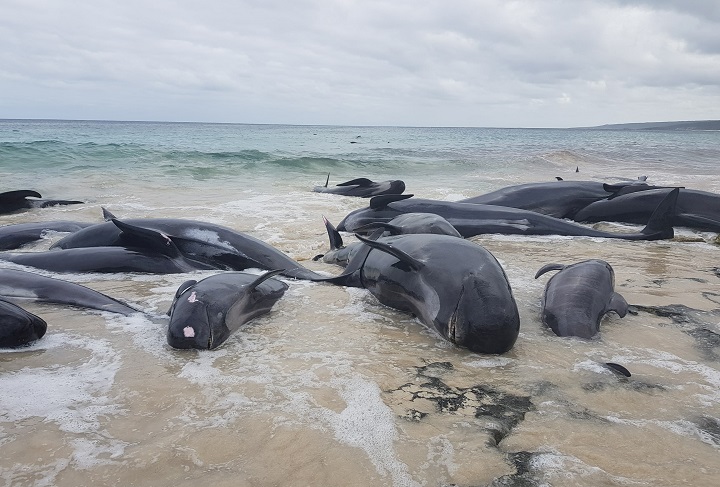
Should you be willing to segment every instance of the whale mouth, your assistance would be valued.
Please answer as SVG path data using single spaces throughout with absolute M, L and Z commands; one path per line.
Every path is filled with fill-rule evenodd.
M 460 304 L 462 301 L 465 290 L 464 285 L 461 288 L 459 297 L 454 311 L 450 319 L 448 324 L 447 335 L 448 339 L 453 343 L 457 345 L 457 335 L 458 317 L 460 306 Z

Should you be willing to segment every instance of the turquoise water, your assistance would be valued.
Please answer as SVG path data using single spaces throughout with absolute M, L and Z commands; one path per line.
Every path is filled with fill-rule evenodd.
M 270 313 L 233 335 L 220 350 L 180 352 L 166 347 L 167 309 L 178 285 L 211 272 L 163 276 L 139 274 L 56 276 L 89 286 L 137 305 L 146 315 L 126 318 L 28 302 L 23 306 L 48 321 L 48 334 L 29 348 L 0 352 L 0 479 L 7 485 L 243 485 L 469 486 L 488 485 L 654 485 L 712 485 L 720 476 L 720 383 L 718 246 L 714 235 L 677 228 L 678 239 L 656 243 L 561 237 L 481 236 L 473 239 L 497 256 L 509 278 L 521 316 L 521 332 L 514 349 L 502 356 L 481 356 L 453 347 L 408 315 L 382 306 L 364 290 L 285 280 L 291 288 Z M 311 192 L 330 172 L 330 185 L 359 177 L 405 180 L 408 193 L 455 201 L 513 184 L 562 178 L 613 182 L 647 175 L 651 183 L 720 191 L 720 132 L 652 132 L 528 129 L 292 126 L 218 124 L 0 120 L 0 191 L 32 188 L 48 198 L 80 199 L 84 205 L 47 208 L 0 216 L 0 224 L 59 219 L 97 222 L 104 206 L 120 218 L 179 217 L 219 223 L 262 239 L 314 270 L 331 274 L 339 270 L 310 258 L 328 248 L 322 215 L 336 222 L 368 201 Z M 538 316 L 546 277 L 532 279 L 539 267 L 551 262 L 570 263 L 589 258 L 604 258 L 616 269 L 616 290 L 634 305 L 664 309 L 605 319 L 596 340 L 559 339 L 543 327 Z M 634 374 L 629 380 L 618 380 L 601 362 L 620 362 Z M 43 251 L 62 235 L 50 235 L 24 251 Z M 628 231 L 625 225 L 600 224 L 604 229 Z

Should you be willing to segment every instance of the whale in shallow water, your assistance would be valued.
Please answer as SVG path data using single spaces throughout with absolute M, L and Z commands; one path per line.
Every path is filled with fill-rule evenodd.
M 239 328 L 253 319 L 268 312 L 288 289 L 288 285 L 272 276 L 279 274 L 279 269 L 259 275 L 242 272 L 226 272 L 208 277 L 200 281 L 187 281 L 178 288 L 170 312 L 170 321 L 167 334 L 167 342 L 171 347 L 181 349 L 214 349 L 220 346 Z
M 482 195 L 458 201 L 463 203 L 484 204 L 509 207 L 528 210 L 558 218 L 573 218 L 576 213 L 591 203 L 602 200 L 622 194 L 656 188 L 647 184 L 644 179 L 640 178 L 636 181 L 611 184 L 593 181 L 559 181 L 523 184 L 510 186 Z
M 547 272 L 556 270 L 560 271 L 549 279 L 546 285 L 542 305 L 542 322 L 550 328 L 558 336 L 575 336 L 583 338 L 591 338 L 597 334 L 602 319 L 609 311 L 615 311 L 621 318 L 627 314 L 628 304 L 622 296 L 614 291 L 614 271 L 608 263 L 602 260 L 592 259 L 570 265 L 548 264 L 542 267 L 535 275 L 536 279 Z
M 433 213 L 444 217 L 465 238 L 486 234 L 547 235 L 582 236 L 625 239 L 630 240 L 652 240 L 673 238 L 674 234 L 672 226 L 672 217 L 678 193 L 678 188 L 669 192 L 652 214 L 645 228 L 638 233 L 624 234 L 597 230 L 569 221 L 552 217 L 531 211 L 499 206 L 412 198 L 413 195 L 388 195 L 371 198 L 369 207 L 356 210 L 347 215 L 337 227 L 339 231 L 354 231 L 368 224 L 378 222 L 388 222 L 401 214 L 414 212 Z
M 633 223 L 645 222 L 653 210 L 668 193 L 668 189 L 653 189 L 645 191 L 623 195 L 610 199 L 594 202 L 576 213 L 574 219 L 579 222 L 590 222 L 607 221 Z M 704 231 L 720 232 L 720 195 L 703 191 L 680 188 L 672 220 L 673 225 L 686 227 Z
M 329 173 L 326 182 L 324 186 L 315 186 L 313 191 L 317 192 L 347 196 L 363 197 L 364 198 L 387 194 L 402 194 L 405 189 L 405 183 L 401 180 L 391 180 L 376 182 L 366 178 L 359 178 L 340 183 L 334 187 L 328 187 L 329 179 Z
M 75 283 L 20 270 L 0 268 L 0 298 L 7 299 L 25 299 L 34 301 L 69 305 L 128 315 L 140 312 L 129 305 L 90 288 Z
M 87 227 L 92 224 L 86 223 L 70 221 L 49 221 L 47 222 L 36 222 L 15 224 L 0 226 L 0 250 L 11 250 L 16 249 L 28 243 L 36 241 L 40 239 L 49 232 L 66 232 L 71 233 Z
M 40 193 L 30 190 L 18 190 L 0 193 L 0 214 L 5 214 L 14 212 L 20 210 L 34 208 L 43 208 L 58 205 L 65 205 L 82 204 L 82 201 L 68 200 L 59 200 L 43 199 Z M 27 199 L 29 198 L 38 198 L 36 199 Z
M 67 249 L 106 246 L 130 246 L 134 248 L 142 248 L 144 240 L 135 237 L 155 233 L 157 239 L 171 241 L 185 259 L 198 264 L 199 268 L 210 268 L 226 270 L 242 270 L 250 268 L 270 269 L 283 269 L 282 275 L 299 279 L 313 279 L 321 276 L 303 266 L 279 250 L 264 242 L 246 234 L 222 226 L 195 220 L 173 219 L 132 219 L 120 220 L 106 212 L 111 221 L 97 224 L 69 235 L 54 244 L 51 248 Z
M 365 244 L 353 255 L 342 275 L 322 280 L 336 284 L 368 289 L 381 303 L 396 309 L 414 314 L 423 324 L 439 333 L 442 337 L 457 345 L 478 353 L 501 354 L 511 349 L 518 337 L 520 322 L 518 309 L 505 272 L 492 254 L 476 243 L 448 235 L 417 234 L 381 237 L 382 230 L 377 230 L 370 239 L 357 236 Z
M 16 304 L 0 299 L 0 347 L 16 347 L 25 345 L 42 337 L 46 333 L 47 325 L 43 319 L 25 310 Z

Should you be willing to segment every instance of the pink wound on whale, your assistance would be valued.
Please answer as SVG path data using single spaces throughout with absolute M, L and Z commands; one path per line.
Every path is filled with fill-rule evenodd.
M 196 293 L 194 290 L 188 298 L 188 302 L 193 303 L 197 301 L 196 294 Z
M 193 328 L 189 326 L 188 326 L 183 329 L 184 336 L 187 338 L 191 338 L 195 336 L 195 332 Z

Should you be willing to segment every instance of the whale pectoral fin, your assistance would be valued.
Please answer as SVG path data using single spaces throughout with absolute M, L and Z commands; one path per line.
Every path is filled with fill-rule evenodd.
M 103 206 L 102 209 L 103 219 L 106 221 L 110 221 L 117 218 L 115 215 L 105 208 Z
M 245 291 L 249 292 L 253 291 L 260 284 L 268 279 L 285 271 L 285 269 L 277 269 L 273 270 L 270 270 L 261 275 L 251 283 L 246 286 Z
M 534 278 L 536 279 L 545 273 L 554 270 L 561 270 L 565 268 L 565 265 L 553 263 L 549 264 L 547 264 L 538 270 Z
M 414 194 L 392 194 L 390 195 L 381 195 L 375 196 L 370 199 L 369 207 L 372 209 L 381 209 L 385 207 L 392 202 L 399 201 L 410 198 L 414 196 Z
M 28 197 L 42 198 L 40 193 L 30 190 L 15 190 L 17 191 L 12 191 L 0 193 L 0 202 L 6 203 L 11 202 L 22 200 Z
M 350 186 L 354 185 L 362 187 L 366 187 L 370 186 L 375 183 L 373 181 L 366 178 L 358 178 L 352 180 L 337 184 L 336 186 Z
M 181 255 L 179 250 L 173 241 L 171 237 L 155 230 L 150 229 L 134 225 L 128 224 L 116 219 L 110 220 L 118 227 L 125 236 L 127 236 L 131 246 L 137 246 L 140 248 L 146 248 L 155 250 L 172 257 L 176 257 Z
M 679 217 L 695 226 L 703 228 L 712 229 L 711 231 L 720 231 L 720 221 L 715 219 L 704 217 L 699 215 L 693 214 L 682 213 L 675 216 Z
M 411 269 L 416 271 L 421 269 L 426 265 L 421 261 L 417 260 L 417 259 L 387 243 L 370 240 L 360 236 L 356 235 L 357 238 L 370 247 L 387 253 L 395 257 L 404 263 L 408 265 Z
M 628 304 L 624 298 L 624 297 L 619 294 L 614 292 L 608 305 L 607 311 L 614 311 L 622 318 L 627 314 L 628 310 Z
M 336 250 L 342 248 L 344 245 L 343 239 L 335 227 L 329 221 L 324 215 L 323 220 L 329 237 L 330 245 L 331 250 Z

